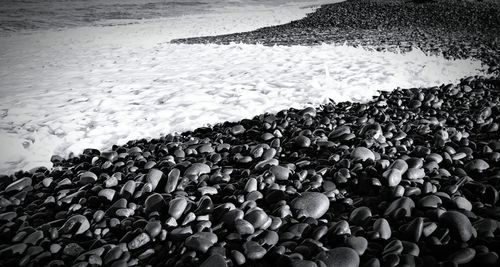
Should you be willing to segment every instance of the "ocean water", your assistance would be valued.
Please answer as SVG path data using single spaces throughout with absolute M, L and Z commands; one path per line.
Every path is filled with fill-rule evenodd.
M 308 1 L 291 0 L 176 0 L 0 0 L 0 34 L 23 31 L 30 31 L 42 29 L 56 29 L 81 26 L 108 25 L 134 23 L 140 20 L 170 17 L 176 17 L 184 15 L 201 14 L 216 12 L 229 8 L 242 8 L 246 6 L 275 6 Z M 326 1 L 311 1 L 310 4 L 320 4 Z

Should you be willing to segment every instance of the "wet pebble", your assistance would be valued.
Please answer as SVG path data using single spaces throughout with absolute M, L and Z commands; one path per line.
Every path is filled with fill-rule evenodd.
M 328 210 L 330 206 L 329 200 L 324 194 L 316 192 L 305 192 L 297 197 L 291 202 L 290 207 L 297 211 L 297 212 L 302 213 L 307 216 L 317 219 L 323 216 Z
M 360 263 L 360 258 L 357 252 L 350 248 L 344 247 L 338 247 L 325 252 L 322 252 L 317 255 L 317 259 L 318 259 L 325 263 L 327 267 L 343 266 L 346 267 L 358 267 Z

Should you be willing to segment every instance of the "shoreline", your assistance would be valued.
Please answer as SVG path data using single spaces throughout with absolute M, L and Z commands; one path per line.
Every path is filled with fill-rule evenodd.
M 269 45 L 315 45 L 323 43 L 340 44 L 346 43 L 353 46 L 369 47 L 381 51 L 409 51 L 414 47 L 433 54 L 442 54 L 448 58 L 466 58 L 471 57 L 479 59 L 491 67 L 490 72 L 500 75 L 500 20 L 500 3 L 488 2 L 461 2 L 446 0 L 442 0 L 421 4 L 416 4 L 409 2 L 398 2 L 374 0 L 350 0 L 342 2 L 324 5 L 319 9 L 304 18 L 282 25 L 262 28 L 254 31 L 209 37 L 189 38 L 172 40 L 172 43 L 205 43 L 228 44 L 232 42 Z M 375 14 L 372 20 L 369 14 Z M 380 21 L 384 22 L 381 27 Z

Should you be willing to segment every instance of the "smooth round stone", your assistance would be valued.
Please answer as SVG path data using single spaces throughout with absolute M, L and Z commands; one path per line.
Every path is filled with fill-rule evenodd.
M 472 248 L 464 248 L 455 252 L 449 256 L 448 260 L 453 262 L 457 264 L 466 264 L 472 261 L 474 258 L 476 254 L 476 251 Z
M 32 179 L 28 177 L 23 177 L 25 178 L 22 178 L 13 182 L 6 187 L 4 191 L 6 193 L 21 191 L 25 188 L 32 185 Z
M 222 217 L 222 221 L 227 225 L 233 225 L 236 220 L 239 219 L 243 219 L 244 215 L 244 213 L 242 210 L 238 209 L 234 209 L 224 213 L 224 215 Z
M 328 197 L 322 193 L 314 192 L 305 192 L 300 195 L 302 196 L 297 197 L 291 202 L 290 207 L 296 210 L 297 212 L 302 213 L 309 217 L 316 219 L 321 217 L 328 211 L 330 204 Z
M 292 259 L 291 267 L 317 267 L 317 264 L 315 262 L 307 260 L 294 259 L 293 261 Z
M 266 249 L 265 249 L 256 242 L 254 241 L 248 241 L 243 245 L 245 257 L 251 260 L 257 260 L 263 258 L 267 252 Z
M 268 219 L 268 216 L 263 210 L 257 209 L 251 211 L 244 216 L 244 219 L 250 223 L 256 229 L 260 228 L 261 226 L 265 224 Z
M 255 170 L 257 170 L 257 171 L 265 169 L 268 166 L 275 166 L 279 165 L 279 161 L 277 159 L 273 158 L 268 158 L 270 159 L 265 159 L 259 162 L 255 165 Z M 264 158 L 264 155 L 263 156 Z
M 43 231 L 37 230 L 39 231 L 36 231 L 27 236 L 23 241 L 23 243 L 31 244 L 32 245 L 36 245 L 40 239 L 42 239 L 44 236 Z
M 349 223 L 356 225 L 362 226 L 366 221 L 368 219 L 372 216 L 372 214 L 370 208 L 363 206 L 364 207 L 359 207 L 353 210 L 350 215 L 349 218 Z
M 126 208 L 123 208 L 116 210 L 115 215 L 118 217 L 122 217 L 127 218 L 135 214 L 135 211 L 132 209 Z
M 406 177 L 411 180 L 420 179 L 424 178 L 425 176 L 425 170 L 420 168 L 410 168 L 406 173 Z
M 425 161 L 433 161 L 439 164 L 440 163 L 443 161 L 443 157 L 440 155 L 436 153 L 432 153 L 428 155 L 427 155 L 425 159 L 427 160 Z
M 62 246 L 58 244 L 51 244 L 49 249 L 52 254 L 55 254 L 59 252 L 62 248 Z
M 98 177 L 97 176 L 97 175 L 92 172 L 88 171 L 81 174 L 79 179 L 79 183 L 84 185 L 87 184 L 96 182 Z
M 202 267 L 226 267 L 228 266 L 227 263 L 222 255 L 218 254 L 214 254 L 210 256 L 199 266 Z
M 338 221 L 332 228 L 331 231 L 334 235 L 349 235 L 351 234 L 350 227 L 348 222 L 344 220 L 340 220 L 342 221 Z
M 203 163 L 194 163 L 189 167 L 187 168 L 184 174 L 185 176 L 192 175 L 197 176 L 210 173 L 211 169 L 207 164 Z
M 158 221 L 150 221 L 145 227 L 145 231 L 153 238 L 159 235 L 162 229 L 161 223 Z
M 363 255 L 368 246 L 368 242 L 365 237 L 351 236 L 348 238 L 347 238 L 345 242 L 347 246 L 348 246 L 355 250 L 360 256 Z
M 169 215 L 177 220 L 181 217 L 187 206 L 187 204 L 188 204 L 186 199 L 182 197 L 181 197 L 173 199 L 169 202 L 169 206 L 168 213 Z
M 232 250 L 231 252 L 231 256 L 233 260 L 236 265 L 244 265 L 246 262 L 245 256 L 240 251 L 236 250 Z
M 279 166 L 272 166 L 269 170 L 275 177 L 276 180 L 288 180 L 290 174 L 290 170 L 288 168 L 281 166 L 277 165 Z
M 301 135 L 300 135 L 295 138 L 295 144 L 299 147 L 305 148 L 310 146 L 311 145 L 311 141 L 308 137 Z
M 118 179 L 115 175 L 111 176 L 107 179 L 105 180 L 104 184 L 106 188 L 110 188 L 118 185 L 119 184 Z
M 315 117 L 317 113 L 315 108 L 311 107 L 306 107 L 306 108 L 300 111 L 299 114 L 302 116 L 308 115 L 312 117 Z
M 249 222 L 245 220 L 241 219 L 237 219 L 234 224 L 234 228 L 235 227 L 237 232 L 241 235 L 245 235 L 252 234 L 256 231 L 255 230 L 252 224 Z
M 470 201 L 463 197 L 459 196 L 453 198 L 453 201 L 458 209 L 460 209 L 470 211 L 472 210 L 472 205 Z
M 106 188 L 108 189 L 102 189 L 98 194 L 99 197 L 103 197 L 107 199 L 108 201 L 112 201 L 116 193 L 117 192 L 113 189 L 112 189 Z
M 190 248 L 203 253 L 206 253 L 218 240 L 217 236 L 215 234 L 207 232 L 198 232 L 188 237 L 185 242 L 186 247 Z
M 150 169 L 147 175 L 146 176 L 146 181 L 152 185 L 152 191 L 154 191 L 163 176 L 163 172 L 157 169 Z
M 352 133 L 350 127 L 346 125 L 342 125 L 342 126 L 337 127 L 330 133 L 328 137 L 333 140 L 338 138 L 344 135 Z
M 244 133 L 246 129 L 245 130 L 244 126 L 240 125 L 236 125 L 231 128 L 231 133 L 234 135 L 240 135 Z
M 376 220 L 373 225 L 373 231 L 379 234 L 379 238 L 386 240 L 390 238 L 392 234 L 392 232 L 388 221 L 384 218 L 380 218 Z
M 424 223 L 424 218 L 420 217 L 418 217 L 411 221 L 405 231 L 410 241 L 417 242 L 419 241 L 423 233 Z
M 455 211 L 445 211 L 439 218 L 439 224 L 444 227 L 450 228 L 450 233 L 453 237 L 458 239 L 461 241 L 465 242 L 469 241 L 476 232 L 475 228 L 472 225 L 469 219 L 463 214 L 459 212 Z
M 63 225 L 59 230 L 60 232 L 65 233 L 72 233 L 76 235 L 82 234 L 83 233 L 90 229 L 90 224 L 88 220 L 85 216 L 81 215 L 74 215 L 66 221 Z
M 133 195 L 135 191 L 136 187 L 136 185 L 135 181 L 131 180 L 129 180 L 123 185 L 120 191 L 120 195 L 126 198 L 127 198 Z
M 435 195 L 427 195 L 420 199 L 417 203 L 418 206 L 422 208 L 436 208 L 442 205 L 442 199 Z
M 383 173 L 383 177 L 386 178 L 386 181 L 389 186 L 392 187 L 399 185 L 402 179 L 402 172 L 398 169 L 389 169 Z
M 259 236 L 261 237 L 259 243 L 264 244 L 262 245 L 266 244 L 269 246 L 275 246 L 278 242 L 280 237 L 279 236 L 275 231 L 265 230 L 263 235 Z
M 128 249 L 133 250 L 137 249 L 143 246 L 151 241 L 150 236 L 146 233 L 142 233 L 138 235 L 128 243 Z
M 144 205 L 146 215 L 147 214 L 148 214 L 155 211 L 162 211 L 162 209 L 166 207 L 166 205 L 165 200 L 164 200 L 162 195 L 158 193 L 153 193 L 146 199 Z
M 389 167 L 389 169 L 396 169 L 400 171 L 401 173 L 405 173 L 408 169 L 408 165 L 407 162 L 401 159 L 396 159 Z
M 192 235 L 193 233 L 193 231 L 191 227 L 189 226 L 185 226 L 187 227 L 180 227 L 176 228 L 169 232 L 170 237 L 175 240 L 182 240 Z
M 415 204 L 413 200 L 407 197 L 402 197 L 393 201 L 389 206 L 384 213 L 384 216 L 392 218 L 396 218 L 397 216 L 410 217 L 411 215 L 412 210 L 415 206 Z
M 168 193 L 172 193 L 176 189 L 180 176 L 180 170 L 176 168 L 173 168 L 169 173 L 167 177 L 167 182 L 165 186 L 165 192 Z
M 198 149 L 199 153 L 212 153 L 216 150 L 210 145 L 212 144 L 205 144 L 201 146 Z
M 213 212 L 214 206 L 212 200 L 209 196 L 202 196 L 199 201 L 196 209 L 194 212 L 196 215 L 204 215 L 209 214 Z
M 393 240 L 386 244 L 386 245 L 383 249 L 383 254 L 397 254 L 397 255 L 402 253 L 404 248 L 403 245 L 403 244 L 400 240 L 396 239 L 393 239 Z
M 253 178 L 248 179 L 247 183 L 246 184 L 244 189 L 246 192 L 250 192 L 257 191 L 258 187 L 258 184 L 256 179 L 252 177 Z
M 369 149 L 364 147 L 356 147 L 351 153 L 351 158 L 356 161 L 358 161 L 375 160 L 375 156 L 373 152 Z
M 321 252 L 317 255 L 317 259 L 323 261 L 327 267 L 335 267 L 339 266 L 346 267 L 358 267 L 360 263 L 360 259 L 358 253 L 354 250 L 350 248 L 344 247 L 338 247 L 327 251 Z
M 470 171 L 474 171 L 481 172 L 489 168 L 490 167 L 489 164 L 485 161 L 481 159 L 474 159 L 465 165 L 465 169 Z

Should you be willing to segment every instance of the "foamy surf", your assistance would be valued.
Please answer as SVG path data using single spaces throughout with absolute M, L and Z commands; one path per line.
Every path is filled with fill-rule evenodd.
M 81 51 L 69 50 L 43 58 L 43 62 L 13 65 L 9 68 L 1 68 L 0 87 L 14 89 L 21 93 L 1 98 L 0 105 L 3 114 L 0 120 L 2 149 L 0 161 L 0 172 L 9 173 L 19 169 L 29 169 L 36 166 L 51 166 L 50 157 L 54 154 L 65 156 L 81 153 L 84 148 L 108 149 L 114 144 L 123 144 L 130 139 L 153 138 L 175 131 L 179 132 L 225 121 L 235 121 L 266 112 L 274 112 L 292 107 L 297 108 L 324 103 L 330 98 L 336 101 L 367 101 L 380 90 L 391 90 L 397 87 L 425 87 L 456 82 L 466 76 L 484 74 L 484 69 L 478 60 L 447 60 L 440 56 L 428 56 L 417 50 L 404 54 L 369 51 L 362 48 L 329 45 L 311 46 L 269 46 L 240 44 L 224 45 L 165 44 L 150 47 L 116 48 L 98 48 Z M 33 66 L 44 65 L 33 72 Z

